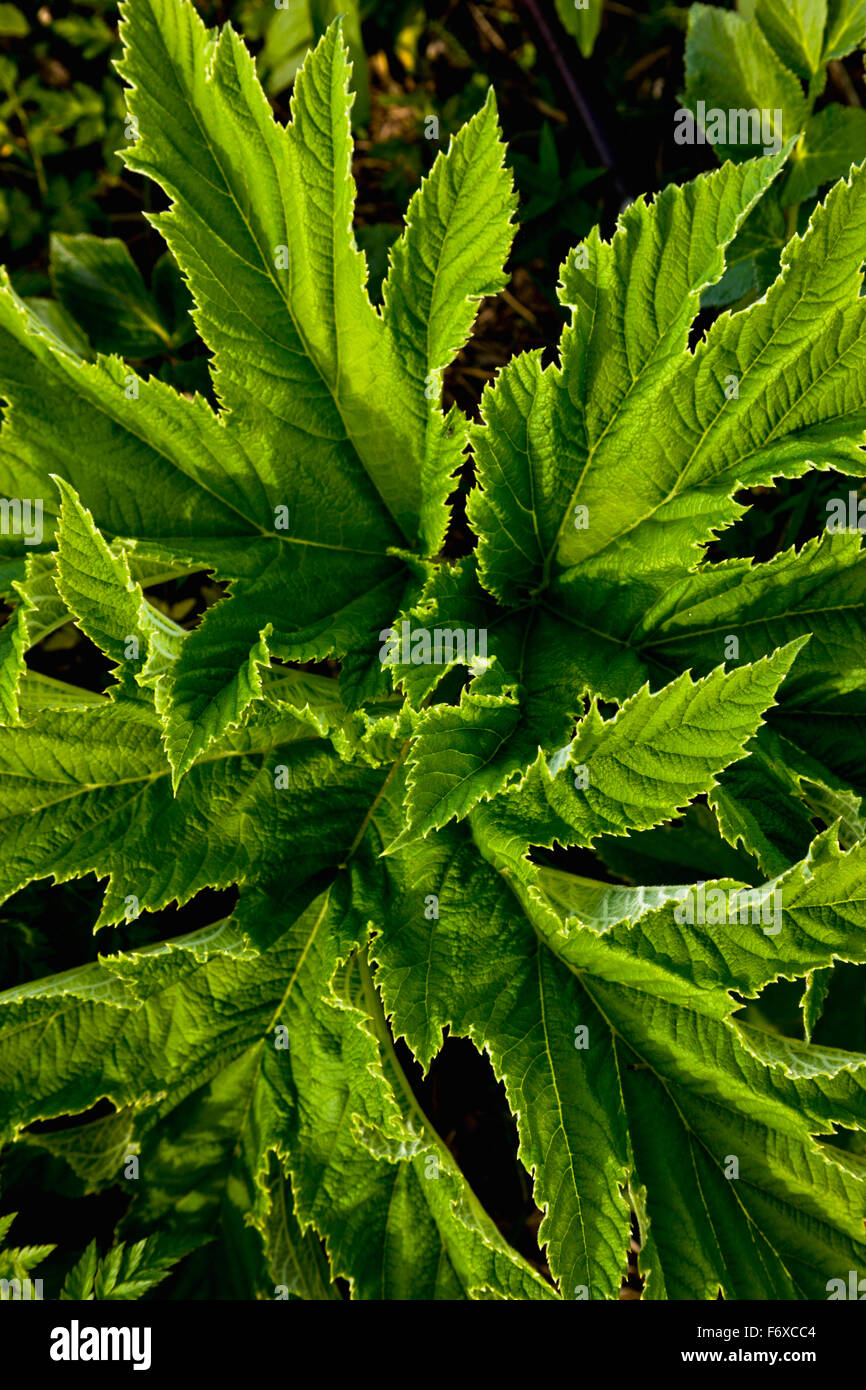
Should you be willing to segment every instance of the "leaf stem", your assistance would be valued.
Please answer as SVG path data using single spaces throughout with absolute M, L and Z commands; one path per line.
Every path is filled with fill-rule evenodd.
M 598 120 L 576 81 L 570 68 L 563 55 L 561 43 L 557 41 L 537 0 L 524 0 L 525 6 L 537 31 L 550 55 L 572 104 L 579 114 L 600 161 L 611 172 L 617 193 L 622 201 L 631 196 L 622 178 L 616 161 Z

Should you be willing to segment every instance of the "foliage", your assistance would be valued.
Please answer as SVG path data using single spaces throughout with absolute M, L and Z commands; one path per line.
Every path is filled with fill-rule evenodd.
M 80 232 L 99 219 L 98 196 L 101 178 L 80 159 L 80 152 L 98 148 L 105 179 L 116 179 L 122 166 L 114 152 L 123 137 L 123 97 L 117 83 L 108 76 L 107 63 L 116 39 L 110 23 L 112 5 L 81 4 L 64 16 L 53 19 L 47 6 L 25 12 L 13 5 L 0 6 L 0 95 L 0 166 L 3 172 L 3 189 L 0 195 L 0 232 L 14 254 L 25 250 L 46 225 L 67 234 Z M 74 80 L 70 68 L 76 67 L 83 76 Z
M 865 474 L 866 366 L 861 266 L 866 222 L 866 167 L 841 178 L 781 251 L 779 276 L 759 301 L 721 316 L 690 346 L 695 318 L 749 219 L 788 173 L 791 143 L 630 204 L 609 241 L 593 229 L 559 272 L 565 325 L 552 362 L 539 350 L 516 355 L 484 393 L 479 423 L 441 405 L 443 375 L 469 337 L 480 300 L 503 287 L 516 205 L 492 93 L 414 193 L 375 309 L 354 234 L 349 56 L 340 23 L 331 24 L 297 74 L 288 126 L 276 123 L 244 42 L 229 28 L 210 34 L 188 0 L 134 0 L 123 7 L 121 73 L 137 138 L 123 152 L 129 168 L 161 186 L 169 207 L 151 217 L 181 272 L 210 361 L 212 400 L 136 369 L 156 335 L 188 333 L 180 288 L 148 287 L 114 243 L 56 242 L 54 310 L 25 302 L 6 278 L 0 306 L 0 492 L 20 505 L 5 509 L 2 582 L 15 610 L 0 634 L 0 894 L 97 877 L 103 889 L 96 929 L 123 928 L 216 889 L 238 897 L 199 929 L 108 952 L 0 995 L 0 1138 L 13 1154 L 45 1149 L 91 1191 L 117 1181 L 133 1187 L 120 1245 L 101 1261 L 90 1246 L 67 1277 L 66 1296 L 139 1296 L 183 1253 L 195 1289 L 271 1298 L 355 1298 L 617 1298 L 634 1222 L 646 1298 L 817 1298 L 864 1263 L 864 1077 L 844 1009 L 841 1039 L 820 1040 L 825 1014 L 838 1017 L 841 971 L 866 964 L 864 552 L 856 523 L 760 562 L 707 560 L 707 547 L 747 513 L 743 490 L 833 469 L 855 480 Z M 446 1034 L 471 1040 L 503 1084 L 542 1219 L 535 1264 L 506 1242 L 419 1101 L 414 1062 L 429 1070 Z M 44 635 L 70 620 L 103 655 L 107 677 L 99 693 L 38 675 L 26 659 Z M 155 585 L 206 571 L 223 589 L 190 631 L 150 601 Z M 476 548 L 446 559 L 456 479 L 469 447 L 476 472 L 466 509 Z M 787 1036 L 753 1015 L 786 981 L 801 994 L 801 1024 Z M 79 287 L 95 264 L 117 310 L 109 329 Z
M 820 191 L 866 159 L 866 113 L 858 106 L 830 104 L 814 110 L 826 86 L 828 64 L 850 53 L 866 39 L 866 8 L 849 0 L 755 0 L 738 13 L 698 3 L 690 5 L 685 58 L 686 81 L 685 104 L 693 113 L 701 100 L 707 110 L 767 110 L 780 113 L 779 140 L 797 138 L 785 175 L 746 221 L 732 249 L 723 281 L 705 298 L 705 304 L 722 305 L 768 289 L 778 273 L 781 248 L 793 228 L 804 228 Z M 756 152 L 754 128 L 750 124 L 745 139 L 730 140 L 730 131 L 714 146 L 719 158 L 742 159 Z
M 174 1263 L 189 1251 L 183 1242 L 174 1241 L 160 1233 L 130 1246 L 116 1244 L 101 1258 L 94 1240 L 70 1270 L 58 1295 L 61 1300 L 88 1301 L 95 1299 L 103 1301 L 133 1301 L 165 1279 Z M 31 1288 L 39 1277 L 34 1275 L 54 1249 L 53 1245 L 19 1248 L 0 1248 L 0 1276 L 11 1286 L 0 1291 L 0 1300 L 7 1301 L 17 1298 L 31 1299 L 44 1296 L 44 1290 Z M 0 1218 L 0 1245 L 4 1241 L 17 1214 L 13 1213 Z
M 65 235 L 107 230 L 105 201 L 123 185 L 120 149 L 128 138 L 123 91 L 112 66 L 121 53 L 117 30 L 117 0 L 75 0 L 67 7 L 40 6 L 27 13 L 13 4 L 0 5 L 0 70 L 0 164 L 5 176 L 0 202 L 0 233 L 15 256 L 29 251 L 52 231 Z M 229 7 L 243 33 L 259 46 L 258 67 L 269 95 L 276 98 L 290 85 L 304 56 L 337 13 L 348 12 L 347 31 L 360 90 L 354 114 L 363 121 L 370 113 L 357 4 L 334 5 L 312 0 L 293 0 L 291 5 L 278 7 L 255 0 L 240 0 Z M 220 7 L 215 0 L 200 0 L 203 15 L 214 19 Z M 71 76 L 79 71 L 85 80 Z

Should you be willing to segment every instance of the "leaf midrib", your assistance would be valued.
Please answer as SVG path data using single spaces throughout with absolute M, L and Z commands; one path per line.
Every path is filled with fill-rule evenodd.
M 276 278 L 249 220 L 235 194 L 233 186 L 227 178 L 221 162 L 205 128 L 202 123 L 199 113 L 185 86 L 178 86 L 180 97 L 192 115 L 201 137 L 222 180 L 224 192 L 237 211 L 262 262 L 261 270 L 251 261 L 244 262 L 255 272 L 263 274 L 288 313 L 308 360 L 314 368 L 335 406 L 344 430 L 347 441 L 351 443 L 354 452 L 366 475 L 374 487 L 382 505 L 391 517 L 407 544 L 411 545 L 411 539 L 379 490 L 374 477 L 367 469 L 364 456 L 348 427 L 337 391 L 328 379 L 309 347 L 306 336 L 295 314 L 290 294 L 285 292 Z M 282 180 L 276 166 L 271 143 L 264 135 L 263 140 L 272 168 L 277 187 L 282 190 Z M 211 50 L 210 76 L 212 76 L 217 59 L 218 45 L 214 44 Z M 241 78 L 233 51 L 230 58 L 240 84 Z M 165 61 L 173 67 L 172 56 L 164 45 Z M 260 332 L 260 326 L 242 310 L 256 332 Z M 332 59 L 327 72 L 333 82 L 334 64 Z M 339 354 L 339 336 L 335 322 L 334 327 L 337 350 Z M 293 124 L 287 128 L 287 140 L 292 139 Z M 333 276 L 336 277 L 336 258 L 332 255 Z M 334 233 L 333 216 L 329 216 L 333 240 Z M 288 228 L 284 219 L 284 233 L 288 238 Z M 284 344 L 276 343 L 281 350 L 286 350 Z M 162 32 L 157 24 L 157 30 L 162 38 Z M 218 42 L 223 42 L 224 30 Z M 331 144 L 333 139 L 329 134 L 328 139 Z M 380 320 L 374 317 L 374 322 L 378 324 Z M 178 202 L 173 198 L 173 206 Z

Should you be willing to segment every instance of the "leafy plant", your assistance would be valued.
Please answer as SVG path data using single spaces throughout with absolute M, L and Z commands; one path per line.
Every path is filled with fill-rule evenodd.
M 685 55 L 686 87 L 684 103 L 694 113 L 700 101 L 708 127 L 711 110 L 743 114 L 757 110 L 777 116 L 779 141 L 797 137 L 785 174 L 748 218 L 731 249 L 725 276 L 705 297 L 705 305 L 726 305 L 750 293 L 763 293 L 778 275 L 781 248 L 794 229 L 804 229 L 818 192 L 866 159 L 866 112 L 858 105 L 827 104 L 815 111 L 827 83 L 828 65 L 850 53 L 866 39 L 866 9 L 852 0 L 754 0 L 734 12 L 698 3 L 690 7 Z M 739 160 L 757 152 L 757 124 L 738 122 L 734 139 L 730 130 L 714 142 L 718 157 Z
M 6 1239 L 18 1213 L 11 1213 L 0 1218 L 0 1278 L 9 1281 L 18 1280 L 20 1285 L 31 1276 L 31 1272 L 39 1266 L 55 1247 L 50 1245 L 10 1248 L 5 1245 Z M 5 1300 L 7 1295 L 0 1289 L 0 1296 Z
M 246 37 L 265 39 L 256 65 L 268 96 L 276 96 L 291 85 L 310 47 L 321 38 L 331 21 L 344 14 L 344 33 L 353 63 L 356 95 L 353 116 L 357 123 L 366 124 L 370 113 L 370 97 L 365 53 L 361 40 L 361 11 L 357 0 L 347 0 L 340 5 L 334 0 L 303 0 L 274 7 L 261 7 L 254 2 L 239 6 L 239 17 Z
M 159 1233 L 129 1246 L 120 1243 L 100 1258 L 95 1240 L 90 1244 L 68 1274 L 60 1294 L 60 1300 L 83 1301 L 134 1301 L 167 1277 L 183 1250 Z
M 52 232 L 66 236 L 106 230 L 115 206 L 121 219 L 130 215 L 119 210 L 124 192 L 119 151 L 127 137 L 123 93 L 112 64 L 119 55 L 116 0 L 75 0 L 58 16 L 48 4 L 25 12 L 13 4 L 0 4 L 0 164 L 5 179 L 0 196 L 0 232 L 13 256 L 24 264 Z M 259 44 L 258 67 L 269 96 L 275 98 L 289 86 L 302 59 L 339 8 L 319 0 L 295 0 L 279 7 L 256 0 L 240 0 L 229 9 L 245 36 Z M 357 6 L 347 3 L 350 45 L 361 95 L 354 110 L 357 119 L 369 105 Z M 199 9 L 214 16 L 219 8 L 215 0 L 200 0 Z
M 97 198 L 119 173 L 121 165 L 114 152 L 123 139 L 123 99 L 118 83 L 109 76 L 108 63 L 117 37 L 109 22 L 114 6 L 106 6 L 107 15 L 72 8 L 67 15 L 54 18 L 46 5 L 29 18 L 13 4 L 0 6 L 0 37 L 4 50 L 0 55 L 0 164 L 5 178 L 0 203 L 0 231 L 13 253 L 24 252 L 47 226 L 65 233 L 77 233 L 92 225 L 104 225 Z M 97 151 L 98 168 L 84 166 L 82 152 Z M 81 76 L 74 79 L 68 64 L 77 62 Z
M 120 1301 L 136 1300 L 167 1277 L 172 1267 L 189 1249 L 182 1243 L 158 1233 L 127 1248 L 122 1242 L 113 1247 L 101 1258 L 94 1239 L 69 1271 L 58 1296 L 62 1300 L 87 1301 L 95 1300 Z M 33 1271 L 41 1266 L 56 1247 L 52 1244 L 19 1248 L 0 1248 L 0 1278 L 7 1281 L 0 1290 L 0 1300 L 44 1298 L 41 1278 L 34 1289 Z M 17 1212 L 0 1218 L 0 1246 L 6 1238 Z
M 187 0 L 138 0 L 124 8 L 122 73 L 138 135 L 125 160 L 164 188 L 171 206 L 152 218 L 183 272 L 210 360 L 216 408 L 107 355 L 88 360 L 7 284 L 0 303 L 0 381 L 8 407 L 0 442 L 0 478 L 6 535 L 2 583 L 16 604 L 0 650 L 0 893 L 94 875 L 105 884 L 97 928 L 120 925 L 213 890 L 238 889 L 237 905 L 203 927 L 12 988 L 0 997 L 2 1140 L 32 1146 L 35 1124 L 111 1105 L 105 1148 L 135 1147 L 137 1175 L 123 1233 L 212 1244 L 202 1287 L 257 1297 L 352 1298 L 617 1298 L 634 1221 L 647 1298 L 820 1298 L 864 1262 L 864 1057 L 817 1035 L 838 1000 L 837 963 L 866 963 L 862 552 L 860 529 L 833 530 L 764 564 L 706 561 L 705 546 L 746 512 L 739 490 L 826 469 L 864 475 L 866 169 L 852 170 L 782 250 L 780 276 L 760 303 L 720 317 L 691 349 L 692 322 L 752 209 L 784 174 L 789 146 L 630 205 L 609 243 L 593 231 L 560 272 L 566 323 L 554 362 L 519 355 L 484 394 L 482 424 L 439 408 L 442 374 L 470 333 L 478 300 L 501 287 L 516 210 L 492 97 L 440 157 L 412 201 L 375 310 L 354 238 L 348 50 L 333 24 L 297 75 L 290 126 L 275 123 L 243 43 L 229 28 L 210 36 Z M 448 1034 L 472 1040 L 502 1080 L 542 1218 L 537 1266 L 508 1245 L 420 1104 L 407 1049 L 428 1069 Z M 25 658 L 42 633 L 72 619 L 109 666 L 103 694 L 37 676 Z M 154 584 L 205 570 L 227 588 L 189 633 L 147 599 Z M 442 558 L 453 487 L 469 443 L 477 472 L 467 509 L 477 546 L 456 562 Z M 749 1015 L 784 980 L 802 989 L 801 1037 L 774 1032 Z M 98 1185 L 109 1180 L 97 1137 L 77 1175 Z M 94 1252 L 81 1281 L 98 1286 Z

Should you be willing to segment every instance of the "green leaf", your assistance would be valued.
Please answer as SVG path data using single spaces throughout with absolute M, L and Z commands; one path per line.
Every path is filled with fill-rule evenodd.
M 98 351 L 130 358 L 148 358 L 175 346 L 172 335 L 125 244 L 116 238 L 106 240 L 88 235 L 64 236 L 54 233 L 51 240 L 51 275 L 55 293 L 72 318 L 83 328 L 90 341 Z
M 114 662 L 113 673 L 126 694 L 136 692 L 136 680 L 152 680 L 154 672 L 178 659 L 184 632 L 145 602 L 140 586 L 133 580 L 127 556 L 122 552 L 114 555 L 97 530 L 89 513 L 82 506 L 74 490 L 62 479 L 55 479 L 62 500 L 58 531 L 57 569 L 56 582 L 58 591 L 83 631 Z
M 26 558 L 23 580 L 13 580 L 12 589 L 19 600 L 11 615 L 0 629 L 0 716 L 4 723 L 18 723 L 23 679 L 25 675 L 24 653 L 38 641 L 68 621 L 69 613 L 56 587 L 56 566 L 52 557 L 31 553 Z
M 514 231 L 510 221 L 516 205 L 510 172 L 505 167 L 492 88 L 483 109 L 458 133 L 447 153 L 439 153 L 430 174 L 415 194 L 407 211 L 406 229 L 391 249 L 389 272 L 383 286 L 383 319 L 395 352 L 413 381 L 418 432 L 427 440 L 423 479 L 428 500 L 438 502 L 438 517 L 430 516 L 431 535 L 443 536 L 447 520 L 445 502 L 466 444 L 468 430 L 465 420 L 452 411 L 445 419 L 437 407 L 442 373 L 464 345 L 469 336 L 480 299 L 498 292 L 505 285 L 502 270 Z
M 590 58 L 601 25 L 603 6 L 602 0 L 562 0 L 556 0 L 556 9 L 560 20 L 567 32 L 575 38 L 583 58 Z
M 86 1301 L 93 1300 L 125 1301 L 136 1300 L 165 1279 L 176 1262 L 187 1252 L 182 1245 L 159 1234 L 129 1245 L 120 1243 L 112 1247 L 104 1257 L 99 1257 L 94 1239 L 67 1276 L 60 1294 L 60 1300 Z
M 853 164 L 861 164 L 866 156 L 866 113 L 857 108 L 831 105 L 809 118 L 797 147 L 788 178 L 784 187 L 784 201 L 793 204 L 804 201 L 816 193 L 821 186 L 848 175 Z
M 60 345 L 75 355 L 89 361 L 94 359 L 94 351 L 86 334 L 78 322 L 58 300 L 35 297 L 29 297 L 25 301 L 28 307 L 40 320 L 44 326 Z
M 699 801 L 690 805 L 684 817 L 641 832 L 631 832 L 626 836 L 603 836 L 593 844 L 594 851 L 611 873 L 632 883 L 654 886 L 672 882 L 696 881 L 702 874 L 712 878 L 733 878 L 758 883 L 754 860 L 745 851 L 736 851 L 721 836 L 716 816 L 711 808 Z
M 563 269 L 562 300 L 573 312 L 561 345 L 562 369 L 542 368 L 535 353 L 516 358 L 482 399 L 486 427 L 473 432 L 481 489 L 470 499 L 470 519 L 480 534 L 479 571 L 483 584 L 507 604 L 525 601 L 556 573 L 613 546 L 637 560 L 638 527 L 668 500 L 672 518 L 689 513 L 689 499 L 676 463 L 688 447 L 683 437 L 665 465 L 652 457 L 637 477 L 631 463 L 631 450 L 650 447 L 643 420 L 651 402 L 661 409 L 675 383 L 690 377 L 691 356 L 686 354 L 688 331 L 703 289 L 720 278 L 724 267 L 723 249 L 781 165 L 778 157 L 727 168 L 681 189 L 668 187 L 650 205 L 640 200 L 626 209 L 612 243 L 602 242 L 595 232 L 587 239 L 584 258 L 571 257 Z M 663 562 L 665 549 L 647 546 L 641 568 Z M 641 294 L 647 285 L 658 287 L 654 294 Z
M 807 81 L 817 73 L 822 63 L 822 51 L 827 12 L 827 0 L 764 0 L 755 0 L 754 17 L 782 62 Z
M 352 75 L 356 96 L 353 108 L 353 123 L 360 125 L 368 124 L 370 117 L 370 94 L 367 61 L 361 30 L 361 14 L 358 0 L 309 0 L 309 9 L 313 36 L 316 41 L 324 35 L 335 19 L 342 19 L 348 51 L 352 62 Z
M 254 1070 L 235 1143 L 239 1171 L 256 1184 L 269 1172 L 272 1152 L 292 1171 L 292 1187 L 302 1228 L 315 1218 L 326 1239 L 333 1270 L 352 1279 L 355 1297 L 469 1297 L 491 1282 L 519 1297 L 552 1297 L 552 1292 L 503 1241 L 472 1195 L 448 1153 L 404 1093 L 392 1089 L 388 1075 L 395 1061 L 381 1053 L 376 1031 L 377 1006 L 361 959 L 344 972 L 337 965 L 350 954 L 361 924 L 347 913 L 346 881 L 314 900 L 262 955 L 245 947 L 238 928 L 228 923 L 133 955 L 109 957 L 80 971 L 0 997 L 2 1024 L 28 1074 L 3 1072 L 18 1115 L 48 1114 L 58 1105 L 91 1105 L 98 1092 L 118 1103 L 159 1104 L 164 1114 L 245 1054 Z M 76 1086 L 63 1097 L 51 1081 L 51 1050 L 72 1031 L 77 1037 Z M 402 1240 L 403 1258 L 395 1264 L 387 1256 L 392 1240 L 402 1231 L 407 1209 L 415 1214 L 411 1241 Z M 193 977 L 198 983 L 182 1026 L 164 1031 Z M 103 1279 L 107 1290 L 136 1276 L 115 1255 Z M 265 1189 L 253 1219 L 272 1221 Z M 73 1296 L 92 1274 L 91 1265 L 80 1271 Z M 281 1026 L 288 1030 L 289 1048 L 275 1046 Z M 215 1031 L 212 1010 L 219 999 L 223 1022 Z
M 131 118 L 140 135 L 126 153 L 130 166 L 162 183 L 173 207 L 156 217 L 194 294 L 196 323 L 212 354 L 212 372 L 222 411 L 214 415 L 202 400 L 186 401 L 153 379 L 143 382 L 112 359 L 83 367 L 8 288 L 0 313 L 0 374 L 16 412 L 4 429 L 0 485 L 47 500 L 49 473 L 70 482 L 107 541 L 138 542 L 141 554 L 170 564 L 209 569 L 229 584 L 229 595 L 194 632 L 163 689 L 161 703 L 175 779 L 260 696 L 260 668 L 273 657 L 305 661 L 339 655 L 350 665 L 370 649 L 371 634 L 392 620 L 415 577 L 394 550 L 438 549 L 447 523 L 446 499 L 465 439 L 464 426 L 444 419 L 424 384 L 470 329 L 473 302 L 500 285 L 513 204 L 491 104 L 436 165 L 414 208 L 439 217 L 436 231 L 410 227 L 395 263 L 388 323 L 371 305 L 364 285 L 365 261 L 353 242 L 347 54 L 337 25 L 329 29 L 297 80 L 289 128 L 276 125 L 242 43 L 228 28 L 212 43 L 189 1 L 147 0 L 126 13 L 123 25 Z M 496 215 L 484 218 L 485 255 L 466 258 L 467 243 L 478 246 L 471 198 L 495 198 Z M 411 314 L 430 335 L 426 364 L 403 355 Z M 416 307 L 400 284 L 423 263 L 435 277 Z M 116 288 L 141 305 L 141 290 L 128 265 L 116 265 Z M 68 399 L 62 434 L 48 422 L 47 402 Z M 99 481 L 78 458 L 105 456 Z M 330 557 L 327 582 L 318 573 L 322 550 Z M 324 479 L 330 506 L 320 505 Z
M 274 122 L 243 44 L 228 27 L 210 41 L 191 4 L 149 0 L 125 9 L 122 34 L 128 53 L 119 70 L 131 86 L 127 102 L 141 134 L 125 155 L 129 166 L 159 182 L 175 204 L 155 219 L 188 280 L 197 306 L 194 318 L 212 352 L 215 389 L 226 411 L 255 433 L 266 458 L 290 436 L 306 447 L 309 467 L 326 459 L 336 486 L 341 472 L 374 493 L 389 516 L 392 537 L 412 545 L 423 533 L 421 480 L 423 443 L 411 427 L 417 404 L 411 378 L 402 367 L 364 288 L 365 261 L 350 236 L 354 191 L 350 170 L 349 61 L 338 27 L 333 26 L 304 65 L 293 90 L 291 125 L 283 129 Z M 251 357 L 244 349 L 251 333 L 268 346 L 264 356 Z M 173 75 L 170 97 L 163 78 L 165 70 Z M 239 164 L 237 151 L 242 144 L 249 153 Z M 183 131 L 183 153 L 175 139 Z
M 630 1201 L 644 1206 L 648 1224 L 640 1263 L 651 1297 L 692 1298 L 826 1297 L 825 1280 L 863 1261 L 861 1176 L 842 1153 L 817 1143 L 813 1135 L 832 1133 L 832 1120 L 863 1124 L 864 1059 L 758 1034 L 734 1022 L 732 990 L 751 995 L 775 976 L 823 965 L 837 952 L 863 960 L 866 942 L 863 894 L 863 850 L 843 856 L 826 840 L 781 883 L 782 927 L 772 936 L 753 925 L 716 927 L 679 925 L 674 910 L 693 889 L 617 889 L 556 870 L 536 869 L 528 886 L 483 866 L 468 835 L 453 829 L 390 859 L 396 920 L 377 936 L 378 978 L 394 1025 L 425 1064 L 437 1052 L 444 1026 L 487 1049 L 519 1123 L 521 1159 L 534 1175 L 548 1260 L 566 1296 L 615 1298 L 625 1269 Z M 430 891 L 438 895 L 438 918 L 431 922 L 418 907 Z M 677 1182 L 671 1187 L 671 1155 L 675 1155 Z
M 0 1277 L 4 1280 L 14 1280 L 23 1281 L 28 1279 L 32 1270 L 39 1266 L 56 1247 L 54 1244 L 13 1248 L 5 1248 L 5 1241 L 10 1229 L 18 1214 L 14 1212 L 0 1217 Z M 14 1287 L 10 1289 L 0 1288 L 0 1299 L 7 1301 L 15 1298 L 16 1291 Z
M 52 30 L 67 42 L 82 49 L 82 57 L 88 62 L 113 46 L 115 41 L 115 34 L 101 16 L 95 15 L 88 17 L 75 14 L 53 19 Z
M 825 62 L 843 57 L 861 44 L 866 36 L 866 3 L 862 0 L 827 0 L 827 24 L 823 57 Z
M 823 1012 L 825 1002 L 829 991 L 832 974 L 832 967 L 824 967 L 810 972 L 807 976 L 807 984 L 803 996 L 802 1003 L 804 1030 L 807 1042 L 811 1042 L 813 1031 Z
M 12 4 L 0 4 L 0 34 L 4 37 L 23 37 L 28 33 L 30 27 L 25 16 L 19 8 Z
M 804 855 L 813 836 L 817 817 L 829 825 L 839 821 L 839 835 L 846 848 L 860 842 L 866 830 L 861 815 L 861 802 L 833 773 L 788 740 L 781 738 L 766 726 L 748 746 L 749 758 L 726 769 L 708 798 L 716 812 L 723 836 L 734 846 L 740 844 L 755 857 L 760 868 L 768 874 L 779 873 Z
M 34 879 L 51 875 L 59 882 L 91 872 L 108 879 L 99 925 L 115 923 L 188 899 L 203 887 L 227 887 L 241 879 L 255 861 L 260 887 L 272 876 L 301 891 L 307 880 L 340 860 L 353 841 L 372 790 L 382 781 L 383 773 L 368 766 L 349 766 L 312 734 L 312 730 L 283 710 L 266 710 L 209 751 L 173 798 L 170 773 L 155 715 L 143 703 L 124 701 L 80 711 L 45 710 L 19 729 L 0 729 L 3 847 L 0 856 L 0 895 L 5 897 Z M 292 873 L 287 880 L 282 859 L 288 826 L 295 826 Z
M 647 686 L 625 703 L 614 719 L 604 721 L 594 703 L 570 744 L 548 763 L 540 758 L 521 785 L 515 785 L 498 802 L 475 811 L 503 861 L 520 870 L 521 859 L 530 845 L 590 845 L 598 836 L 650 828 L 678 813 L 696 795 L 710 791 L 720 770 L 739 757 L 796 656 L 799 644 L 793 644 L 756 664 L 727 673 L 721 667 L 697 683 L 686 673 L 653 695 Z M 452 768 L 444 757 L 438 783 L 446 779 Z
M 837 690 L 866 666 L 866 623 L 863 616 L 866 591 L 866 555 L 859 533 L 826 532 L 797 551 L 790 549 L 759 565 L 738 559 L 704 567 L 672 584 L 638 621 L 630 636 L 648 660 L 668 673 L 688 661 L 698 672 L 707 672 L 735 647 L 737 662 L 755 661 L 771 649 L 812 632 L 781 698 L 794 704 L 816 706 L 832 695 L 833 681 L 828 685 L 828 673 L 833 672 Z
M 686 91 L 683 99 L 686 108 L 696 114 L 700 100 L 707 115 L 707 137 L 722 159 L 740 159 L 767 144 L 762 129 L 757 132 L 747 112 L 754 111 L 768 115 L 772 129 L 774 112 L 782 112 L 775 134 L 785 142 L 802 130 L 809 110 L 797 76 L 790 66 L 792 55 L 806 75 L 817 70 L 812 67 L 815 38 L 815 16 L 824 8 L 820 0 L 792 0 L 795 14 L 786 26 L 782 16 L 790 11 L 775 0 L 758 0 L 761 24 L 742 15 L 701 4 L 690 5 L 685 60 Z M 717 132 L 712 125 L 711 111 L 722 112 L 725 125 Z M 746 115 L 744 123 L 737 115 L 736 138 L 732 139 L 729 111 Z M 764 31 L 775 41 L 784 34 L 784 53 L 774 50 Z
M 82 1182 L 86 1193 L 94 1192 L 117 1179 L 129 1157 L 137 1154 L 139 1145 L 133 1137 L 134 1125 L 134 1112 L 131 1106 L 97 1119 L 65 1129 L 27 1133 L 24 1142 L 30 1147 L 63 1159 Z
M 744 221 L 740 230 L 726 251 L 726 270 L 721 280 L 702 293 L 701 307 L 725 307 L 754 293 L 763 294 L 778 276 L 781 251 L 786 239 L 785 217 L 779 204 L 779 199 L 768 196 L 761 199 Z M 789 184 L 786 180 L 781 196 Z M 794 150 L 801 148 L 799 141 Z

